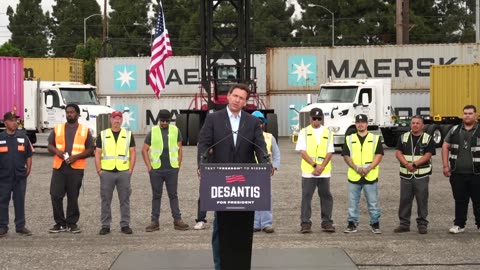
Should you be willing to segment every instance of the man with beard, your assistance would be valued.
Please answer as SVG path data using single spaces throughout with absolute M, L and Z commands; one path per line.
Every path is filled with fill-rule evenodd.
M 477 121 L 477 108 L 473 105 L 466 105 L 463 110 L 463 120 L 462 124 L 454 126 L 448 133 L 444 140 L 442 148 L 443 175 L 449 178 L 455 203 L 455 213 L 454 226 L 448 230 L 453 234 L 463 233 L 466 225 L 469 201 L 472 200 L 473 208 L 477 230 L 480 230 L 480 131 Z
M 81 231 L 77 224 L 80 214 L 78 203 L 79 190 L 81 186 L 86 165 L 86 158 L 92 155 L 94 146 L 93 138 L 88 127 L 78 123 L 80 112 L 79 106 L 75 104 L 69 104 L 65 107 L 67 123 L 60 124 L 55 126 L 48 139 L 48 149 L 50 153 L 54 154 L 52 178 L 51 177 L 50 193 L 52 202 L 53 214 L 55 225 L 48 231 L 51 233 L 57 233 L 67 231 L 74 233 L 80 233 Z M 63 200 L 66 194 L 67 200 L 66 217 L 63 208 Z
M 347 172 L 349 195 L 347 226 L 343 233 L 356 233 L 359 222 L 359 204 L 362 188 L 367 202 L 367 207 L 370 217 L 370 223 L 371 231 L 375 234 L 381 234 L 379 219 L 380 221 L 381 211 L 378 205 L 378 189 L 377 185 L 379 173 L 379 166 L 384 154 L 380 136 L 368 132 L 368 117 L 364 114 L 358 114 L 355 118 L 356 133 L 346 136 L 342 151 L 342 156 L 349 167 Z
M 101 219 L 102 227 L 98 235 L 105 235 L 110 233 L 110 224 L 112 220 L 111 205 L 114 190 L 117 189 L 118 196 L 120 204 L 120 212 L 121 218 L 120 220 L 121 232 L 125 234 L 133 234 L 132 229 L 130 227 L 130 210 L 131 178 L 136 160 L 136 152 L 134 136 L 131 131 L 122 128 L 123 114 L 119 111 L 113 111 L 110 116 L 110 121 L 111 127 L 101 131 L 96 141 L 95 160 L 95 164 L 100 180 L 101 210 Z
M 426 234 L 428 222 L 427 217 L 428 213 L 429 177 L 432 172 L 431 156 L 435 154 L 435 143 L 431 136 L 423 131 L 424 127 L 423 118 L 418 115 L 412 117 L 410 125 L 411 131 L 402 134 L 397 144 L 396 157 L 400 164 L 400 200 L 399 213 L 400 225 L 393 231 L 396 233 L 401 233 L 410 231 L 410 221 L 413 198 L 416 197 L 418 218 L 416 220 L 419 234 Z

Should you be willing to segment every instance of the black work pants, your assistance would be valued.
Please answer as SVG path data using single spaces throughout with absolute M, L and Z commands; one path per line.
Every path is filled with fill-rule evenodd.
M 253 239 L 253 231 L 254 211 L 218 211 L 216 214 L 216 219 L 218 227 L 219 247 L 221 270 L 249 270 L 251 266 L 252 245 Z
M 78 203 L 79 192 L 81 187 L 84 173 L 84 169 L 53 169 L 50 188 L 50 192 L 55 223 L 63 226 L 70 225 L 76 225 L 79 219 L 80 213 Z M 63 206 L 63 200 L 66 194 L 67 196 L 67 201 L 66 218 Z
M 475 218 L 475 224 L 480 227 L 480 176 L 472 174 L 452 174 L 450 177 L 450 182 L 452 189 L 453 196 L 455 201 L 455 217 L 454 224 L 460 227 L 464 227 L 467 221 L 468 207 L 470 199 L 472 199 L 473 211 Z

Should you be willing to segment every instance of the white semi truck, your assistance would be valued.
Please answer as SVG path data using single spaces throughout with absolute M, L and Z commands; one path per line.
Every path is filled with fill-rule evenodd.
M 111 107 L 100 104 L 96 94 L 96 87 L 91 85 L 74 82 L 29 81 L 24 81 L 24 112 L 23 127 L 26 131 L 30 139 L 35 146 L 42 147 L 48 146 L 47 140 L 48 136 L 56 124 L 64 123 L 66 119 L 65 109 L 66 105 L 72 103 L 77 104 L 80 108 L 80 112 L 79 123 L 85 125 L 91 129 L 93 137 L 97 137 L 97 125 L 98 116 L 102 114 L 108 114 L 114 111 Z
M 367 115 L 369 124 L 368 128 L 370 132 L 383 136 L 383 139 L 387 146 L 394 146 L 397 136 L 408 130 L 408 126 L 396 126 L 391 103 L 391 83 L 390 79 L 346 79 L 344 80 L 335 80 L 321 85 L 319 94 L 313 103 L 303 108 L 299 112 L 299 127 L 294 128 L 294 136 L 298 133 L 299 129 L 309 125 L 309 113 L 312 108 L 321 108 L 324 114 L 323 125 L 334 132 L 334 144 L 338 146 L 344 144 L 345 136 L 355 132 L 355 116 L 359 114 L 363 114 Z M 290 109 L 297 110 L 292 105 Z

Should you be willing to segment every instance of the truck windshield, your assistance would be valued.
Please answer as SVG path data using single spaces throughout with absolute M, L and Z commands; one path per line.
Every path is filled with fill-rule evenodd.
M 334 87 L 321 87 L 320 92 L 317 99 L 317 103 L 349 103 L 354 102 L 358 88 L 357 86 L 336 86 Z
M 66 104 L 75 103 L 73 104 L 90 105 L 97 105 L 100 103 L 99 102 L 95 93 L 95 88 L 84 89 L 72 88 L 61 88 L 60 90 L 65 103 Z

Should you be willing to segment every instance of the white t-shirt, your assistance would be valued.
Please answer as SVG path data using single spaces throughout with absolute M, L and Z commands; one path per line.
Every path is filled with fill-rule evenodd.
M 298 151 L 306 151 L 307 149 L 305 137 L 306 128 L 302 129 L 298 137 L 296 146 L 295 150 Z M 319 143 L 321 138 L 321 134 L 323 133 L 325 127 L 323 126 L 318 127 L 320 128 L 313 128 L 313 134 L 317 140 L 317 144 Z M 319 176 L 314 176 L 313 174 L 309 173 L 303 173 L 302 171 L 302 177 L 309 178 L 327 178 L 331 177 L 331 174 L 323 174 Z M 334 148 L 333 139 L 332 139 L 327 147 L 327 152 L 330 153 L 334 153 Z

